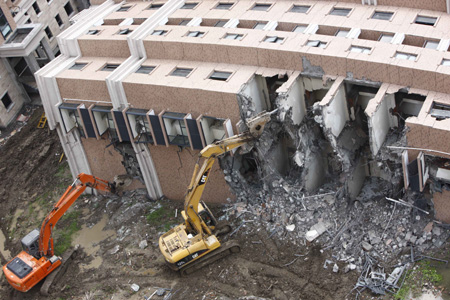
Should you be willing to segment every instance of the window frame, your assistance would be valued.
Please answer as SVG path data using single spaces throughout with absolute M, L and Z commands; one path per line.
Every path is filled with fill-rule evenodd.
M 286 39 L 285 37 L 275 36 L 266 36 L 263 40 L 263 42 L 278 44 L 282 44 L 285 40 Z
M 222 39 L 232 40 L 236 40 L 241 41 L 244 37 L 245 35 L 244 34 L 234 33 L 226 33 L 223 37 Z M 235 38 L 227 38 L 230 36 L 235 36 Z
M 153 30 L 151 34 L 149 35 L 158 36 L 166 36 L 168 32 L 167 30 Z M 159 33 L 160 34 L 155 34 L 155 33 Z
M 219 81 L 224 81 L 224 82 L 228 81 L 233 74 L 233 72 L 223 71 L 217 70 L 213 70 L 213 71 L 208 77 L 209 79 Z M 228 76 L 226 78 L 215 75 L 216 73 L 219 74 L 219 73 L 224 74 L 228 74 Z
M 269 23 L 267 22 L 256 22 L 254 26 L 253 25 L 252 29 L 259 30 L 263 30 L 266 25 Z M 262 27 L 260 28 L 256 28 L 259 27 L 262 25 Z
M 188 31 L 185 36 L 190 37 L 201 38 L 205 36 L 206 34 L 206 32 L 194 30 L 195 31 Z
M 174 145 L 182 147 L 191 147 L 189 139 L 189 135 L 187 126 L 184 119 L 188 114 L 173 112 L 164 112 L 161 116 L 163 122 L 164 128 L 164 133 L 167 138 L 167 143 L 170 145 Z M 179 132 L 182 134 L 178 134 L 178 130 L 176 130 L 177 135 L 169 134 L 167 128 L 169 122 L 171 127 L 175 127 L 179 124 Z M 183 141 L 179 143 L 180 136 Z M 183 129 L 184 129 L 186 134 L 184 134 Z
M 120 65 L 121 64 L 113 63 L 107 63 L 98 71 L 111 72 L 112 72 L 117 69 Z
M 312 6 L 310 5 L 303 5 L 299 4 L 301 5 L 293 4 L 295 5 L 292 5 L 290 9 L 289 8 L 288 12 L 297 13 L 302 13 L 307 14 L 310 10 Z M 294 8 L 297 7 L 307 8 L 306 11 L 295 11 Z
M 430 26 L 434 26 L 436 25 L 438 21 L 438 17 L 427 16 L 418 14 L 415 19 L 413 23 L 415 24 L 422 25 Z M 419 18 L 422 18 L 435 19 L 434 23 L 431 23 L 433 24 L 423 21 L 418 21 Z
M 329 42 L 325 42 L 318 40 L 307 40 L 307 43 L 306 41 L 305 46 L 317 48 L 322 48 L 322 49 L 327 47 L 328 43 Z M 319 43 L 316 46 L 312 45 L 309 44 L 312 43 Z
M 71 70 L 78 70 L 80 71 L 84 69 L 88 64 L 89 63 L 79 62 L 75 62 L 74 65 L 73 65 L 68 69 Z M 79 68 L 76 66 L 80 66 L 80 68 Z
M 297 25 L 293 28 L 292 32 L 299 33 L 304 33 L 308 27 L 308 25 L 303 25 L 299 24 L 301 25 Z M 302 32 L 297 31 L 296 32 L 297 28 L 304 28 Z
M 396 51 L 394 55 L 394 58 L 405 60 L 412 61 L 417 61 L 418 57 L 418 54 L 406 53 L 407 52 Z M 406 58 L 402 58 L 398 56 L 400 55 L 405 55 L 408 57 Z M 414 58 L 414 60 L 413 60 L 409 58 Z
M 48 39 L 51 40 L 55 37 L 54 36 L 50 28 L 49 27 L 48 25 L 44 30 L 44 32 L 45 32 Z
M 260 3 L 256 2 L 250 9 L 250 10 L 255 11 L 261 11 L 266 12 L 270 10 L 273 5 L 273 3 Z M 262 8 L 266 7 L 265 8 L 267 9 L 256 9 L 257 7 Z
M 36 0 L 34 3 L 33 1 L 32 7 L 36 15 L 39 16 L 42 12 L 42 11 L 39 6 Z
M 227 24 L 229 20 L 218 20 L 214 25 L 213 27 L 222 28 Z M 221 23 L 223 23 L 223 26 L 216 26 L 219 25 Z
M 423 48 L 428 49 L 436 50 L 438 48 L 440 41 L 430 40 L 425 40 L 423 47 Z M 435 43 L 436 45 L 436 47 L 434 48 L 430 47 L 432 48 L 428 48 L 427 45 L 430 43 Z
M 59 13 L 55 15 L 55 19 L 59 27 L 60 28 L 64 26 L 64 23 L 61 18 L 59 14 Z
M 223 10 L 231 10 L 232 8 L 236 3 L 237 2 L 220 2 L 222 1 L 218 2 L 216 6 L 215 5 L 214 9 Z M 219 8 L 222 4 L 223 5 L 228 6 L 229 4 L 229 7 Z
M 182 9 L 195 9 L 199 4 L 199 2 L 185 2 L 183 6 L 179 8 Z M 195 6 L 192 6 L 193 5 Z
M 65 130 L 67 134 L 73 131 L 73 130 L 77 130 L 81 138 L 86 138 L 86 134 L 85 134 L 83 121 L 78 109 L 80 105 L 80 104 L 76 103 L 72 103 L 62 102 L 58 107 L 63 125 Z M 67 120 L 72 118 L 70 112 L 72 112 L 74 116 L 74 120 L 70 120 L 73 122 L 73 126 L 69 129 L 66 123 Z M 66 116 L 63 115 L 63 110 L 67 112 Z
M 8 112 L 14 107 L 15 103 L 14 103 L 9 95 L 8 91 L 6 91 L 1 98 L 1 103 L 2 101 L 3 106 L 6 110 Z M 6 97 L 8 99 L 9 103 L 9 104 L 10 105 L 6 106 L 3 99 Z
M 119 9 L 118 8 L 116 12 L 125 12 L 129 11 L 132 7 L 132 5 L 127 5 L 126 4 L 122 5 Z
M 393 35 L 389 34 L 381 33 L 379 39 L 378 37 L 378 41 L 382 42 L 387 43 L 391 43 L 392 39 L 394 38 L 395 34 L 391 34 Z M 390 37 L 390 38 L 389 42 L 383 41 L 382 41 L 383 37 Z
M 442 66 L 450 66 L 450 58 L 443 58 L 440 64 Z
M 101 31 L 98 29 L 91 29 L 85 34 L 88 35 L 98 35 Z
M 64 6 L 64 9 L 67 15 L 68 16 L 70 17 L 75 12 L 69 0 Z M 68 11 L 67 7 L 69 7 L 71 11 L 70 14 L 66 11 Z
M 372 15 L 371 18 L 372 19 L 378 20 L 391 21 L 395 13 L 394 12 L 384 11 L 379 11 L 375 10 Z M 390 14 L 389 18 L 386 18 L 388 19 L 382 17 L 383 15 L 385 16 L 387 15 Z M 378 14 L 378 17 L 375 16 Z
M 360 46 L 356 45 L 351 45 L 348 51 L 353 53 L 370 54 L 372 52 L 373 48 L 369 47 Z M 354 51 L 352 50 L 356 50 L 357 49 L 362 51 Z
M 133 30 L 132 30 L 129 28 L 125 28 L 123 29 L 119 29 L 119 31 L 115 34 L 118 35 L 126 35 L 130 34 Z
M 129 129 L 131 135 L 130 136 L 134 143 L 139 143 L 154 144 L 153 130 L 152 130 L 150 121 L 148 117 L 148 110 L 142 109 L 133 108 L 129 108 L 124 111 L 126 117 L 127 125 Z M 144 132 L 139 132 L 138 134 L 137 127 L 137 121 L 138 117 L 140 121 L 144 122 L 144 126 L 140 130 L 144 129 Z M 134 118 L 134 120 L 130 120 L 130 117 Z M 131 125 L 134 124 L 134 126 Z
M 333 7 L 328 14 L 331 15 L 336 16 L 349 17 L 353 9 L 352 8 L 338 7 Z M 344 15 L 339 13 L 333 13 L 340 11 L 348 11 L 347 14 Z
M 149 75 L 150 74 L 156 69 L 156 66 L 153 66 L 141 65 L 134 73 Z M 143 71 L 146 70 L 145 72 Z
M 7 19 L 6 16 L 1 8 L 0 9 L 0 21 L 3 17 L 5 22 L 4 27 L 0 27 L 0 30 L 1 34 L 5 40 L 6 42 L 7 37 L 13 32 L 12 28 Z M 5 34 L 4 32 L 4 28 L 6 28 L 9 27 L 9 31 Z
M 116 126 L 114 119 L 112 115 L 112 111 L 113 107 L 111 106 L 94 105 L 88 109 L 91 111 L 92 118 L 94 122 L 96 131 L 99 138 L 107 132 L 109 132 L 112 138 L 118 138 Z M 104 128 L 103 126 L 99 127 L 100 122 L 103 122 Z M 106 115 L 106 119 L 102 116 L 103 114 Z M 110 127 L 112 123 L 113 127 Z M 99 131 L 104 130 L 101 132 Z
M 169 75 L 171 76 L 180 77 L 188 78 L 192 73 L 194 70 L 193 68 L 175 67 L 170 73 Z M 191 70 L 185 75 L 182 74 L 184 73 L 180 73 L 174 74 L 177 72 L 183 72 L 188 70 Z

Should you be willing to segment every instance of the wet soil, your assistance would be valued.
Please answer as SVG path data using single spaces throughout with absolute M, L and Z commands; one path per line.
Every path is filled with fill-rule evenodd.
M 250 296 L 272 299 L 344 299 L 353 287 L 358 275 L 356 271 L 333 273 L 330 268 L 324 270 L 323 265 L 329 254 L 320 252 L 318 247 L 311 245 L 299 246 L 272 236 L 257 224 L 248 224 L 231 236 L 239 242 L 242 249 L 240 253 L 223 259 L 185 278 L 167 267 L 158 249 L 158 238 L 166 229 L 166 225 L 181 222 L 180 213 L 175 220 L 175 209 L 180 210 L 183 204 L 166 200 L 151 202 L 141 190 L 118 196 L 82 196 L 70 210 L 79 212 L 77 219 L 80 229 L 73 237 L 73 244 L 81 244 L 81 250 L 67 271 L 53 288 L 50 297 L 39 296 L 39 285 L 25 294 L 14 291 L 0 274 L 0 299 L 143 299 L 153 294 L 157 287 L 172 289 L 172 299 L 258 299 Z M 0 221 L 0 228 L 6 236 L 3 240 L 0 234 L 0 261 L 2 265 L 6 263 L 5 253 L 9 250 L 13 256 L 20 251 L 20 238 L 33 229 L 39 227 L 44 217 L 72 180 L 65 163 L 58 161 L 62 152 L 56 132 L 35 128 L 42 112 L 37 110 L 27 124 L 0 148 Z M 172 213 L 157 224 L 145 217 L 162 206 Z M 61 220 L 56 229 L 67 227 L 69 220 Z M 139 243 L 145 240 L 149 245 L 144 249 L 139 248 Z M 131 289 L 132 283 L 140 286 L 138 293 Z M 223 207 L 215 207 L 214 211 L 220 216 Z M 152 299 L 164 299 L 155 294 Z M 240 220 L 230 220 L 238 225 Z

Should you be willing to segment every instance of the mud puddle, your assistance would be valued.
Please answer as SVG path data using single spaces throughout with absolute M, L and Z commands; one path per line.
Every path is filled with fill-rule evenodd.
M 85 270 L 98 268 L 102 264 L 103 260 L 99 253 L 97 256 L 96 254 L 100 248 L 101 242 L 109 238 L 115 238 L 117 233 L 113 230 L 104 230 L 105 227 L 108 221 L 108 216 L 105 214 L 99 222 L 90 228 L 85 225 L 83 225 L 81 230 L 77 234 L 73 242 L 74 245 L 78 244 L 82 247 L 84 251 L 88 256 L 93 257 L 89 264 L 80 264 L 81 269 Z
M 6 238 L 2 230 L 0 230 L 0 252 L 2 256 L 3 256 L 5 260 L 9 261 L 12 259 L 10 251 L 5 249 L 5 244 Z

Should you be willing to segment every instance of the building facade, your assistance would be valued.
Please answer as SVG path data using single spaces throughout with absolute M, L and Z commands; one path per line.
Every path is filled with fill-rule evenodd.
M 85 172 L 111 180 L 115 175 L 127 173 L 136 178 L 132 187 L 146 187 L 152 198 L 182 199 L 200 149 L 206 145 L 243 130 L 237 123 L 264 110 L 279 109 L 278 116 L 284 129 L 272 137 L 279 142 L 265 153 L 244 154 L 237 152 L 215 168 L 204 197 L 209 201 L 220 202 L 234 198 L 227 183 L 236 181 L 228 176 L 237 170 L 243 178 L 255 169 L 255 156 L 268 159 L 260 167 L 266 175 L 272 171 L 286 175 L 289 168 L 294 168 L 307 191 L 318 190 L 328 179 L 341 181 L 348 199 L 356 199 L 370 177 L 391 183 L 400 174 L 405 188 L 419 193 L 430 191 L 439 218 L 450 223 L 450 209 L 447 186 L 449 153 L 450 65 L 449 1 L 375 1 L 191 1 L 170 0 L 146 2 L 104 2 L 80 16 L 76 23 L 57 37 L 61 55 L 35 74 L 50 126 L 58 131 L 73 174 Z M 405 149 L 398 159 L 386 157 L 386 152 Z M 401 138 L 406 138 L 406 144 L 395 146 Z
M 6 127 L 17 115 L 24 103 L 29 103 L 35 100 L 39 102 L 39 95 L 33 74 L 60 53 L 55 36 L 71 25 L 69 19 L 83 9 L 87 7 L 88 3 L 63 0 L 40 1 L 30 0 L 7 0 L 0 7 L 0 24 L 2 35 L 0 39 L 0 55 L 1 59 L 0 68 L 0 89 L 2 102 L 0 106 L 0 128 Z

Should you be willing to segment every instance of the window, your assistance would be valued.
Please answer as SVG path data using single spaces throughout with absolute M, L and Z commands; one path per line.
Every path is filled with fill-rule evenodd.
M 253 28 L 253 29 L 257 29 L 261 30 L 265 27 L 267 23 L 265 22 L 257 22 Z
M 66 12 L 67 16 L 71 16 L 72 15 L 74 11 L 70 2 L 68 2 L 64 5 L 64 9 Z
M 204 32 L 196 31 L 189 31 L 187 35 L 187 36 L 192 37 L 203 37 L 205 33 Z
M 436 17 L 432 17 L 422 16 L 418 15 L 415 20 L 415 23 L 418 24 L 425 25 L 434 26 L 437 20 L 437 18 Z
M 71 2 L 67 2 L 67 3 L 64 7 L 65 10 L 68 16 L 70 16 L 74 11 L 70 3 Z
M 443 59 L 441 63 L 441 65 L 446 66 L 450 66 L 450 59 Z
M 373 15 L 372 14 L 372 19 L 385 20 L 391 20 L 393 13 L 391 12 L 389 12 L 375 11 Z
M 112 138 L 114 139 L 118 139 L 116 128 L 111 112 L 112 107 L 110 106 L 103 106 L 95 105 L 92 109 L 93 118 L 97 129 L 99 136 L 102 136 L 105 132 L 109 131 Z
M 127 28 L 125 29 L 118 30 L 120 31 L 116 34 L 121 35 L 126 35 L 132 32 L 133 31 Z
M 310 6 L 304 5 L 294 5 L 290 10 L 290 12 L 301 13 L 307 13 L 307 12 L 310 8 Z
M 150 34 L 153 35 L 158 35 L 163 36 L 167 34 L 167 31 L 165 30 L 155 30 Z
M 424 48 L 431 49 L 437 49 L 437 48 L 439 44 L 439 43 L 440 42 L 436 41 L 427 40 L 426 42 L 425 40 Z
M 351 46 L 350 50 L 351 52 L 362 53 L 369 54 L 371 50 L 371 48 L 365 47 L 355 46 Z
M 38 2 L 34 2 L 32 5 L 33 8 L 37 16 L 38 15 L 42 12 L 41 11 L 37 3 Z
M 7 110 L 12 107 L 13 103 L 8 93 L 5 93 L 5 94 L 2 98 L 1 100 L 4 106 Z
M 150 74 L 155 68 L 154 66 L 142 66 L 134 73 L 146 74 Z
M 344 29 L 340 29 L 336 32 L 335 36 L 340 37 L 346 37 L 350 31 L 351 30 Z
M 170 145 L 186 146 L 190 146 L 188 135 L 184 120 L 185 114 L 179 113 L 167 112 L 162 115 L 163 121 L 168 140 Z
M 230 72 L 216 71 L 215 70 L 209 78 L 214 80 L 225 81 L 227 80 L 232 73 Z
M 58 13 L 55 17 L 55 19 L 57 23 L 59 26 L 59 27 L 63 26 L 63 22 Z
M 183 9 L 193 9 L 199 4 L 195 2 L 193 3 L 186 3 L 180 8 Z
M 53 35 L 51 31 L 48 26 L 45 28 L 45 32 L 49 40 L 50 39 L 54 36 Z
M 121 65 L 119 64 L 107 64 L 100 70 L 103 71 L 112 71 L 116 69 Z
M 142 109 L 137 109 L 131 108 L 126 111 L 128 121 L 132 134 L 135 143 L 153 143 L 153 138 L 151 132 L 150 125 L 146 116 L 147 111 Z
M 438 121 L 450 118 L 450 106 L 445 104 L 434 102 L 433 101 L 432 107 L 430 111 L 431 116 L 436 118 Z
M 402 59 L 407 60 L 415 61 L 417 59 L 417 55 L 416 54 L 412 54 L 400 52 L 396 52 L 395 57 L 398 58 Z
M 237 34 L 227 33 L 224 38 L 227 39 L 237 40 L 241 40 L 243 39 L 243 35 L 241 34 Z
M 306 44 L 306 46 L 322 48 L 326 48 L 325 47 L 327 43 L 325 42 L 324 42 L 317 40 L 309 40 Z
M 131 7 L 132 6 L 122 6 L 116 11 L 120 12 L 124 12 L 128 11 Z
M 304 33 L 307 27 L 306 25 L 300 25 L 296 26 L 293 30 L 293 32 L 302 33 Z
M 0 8 L 0 27 L 1 33 L 4 39 L 6 39 L 12 32 L 11 26 L 9 24 L 2 10 Z
M 97 35 L 99 32 L 100 31 L 95 29 L 93 30 L 89 30 L 87 33 L 87 35 Z
M 349 12 L 350 14 L 351 9 L 347 8 L 333 8 L 331 12 L 330 11 L 330 15 L 343 16 L 348 16 Z
M 74 65 L 69 68 L 69 69 L 74 70 L 80 70 L 84 68 L 86 65 L 87 67 L 87 63 L 75 63 Z
M 256 3 L 251 9 L 251 10 L 260 11 L 266 11 L 270 8 L 272 4 L 266 4 L 260 3 Z
M 181 26 L 185 26 L 192 20 L 184 20 L 180 22 L 179 25 Z
M 150 5 L 147 9 L 151 10 L 154 9 L 158 9 L 160 8 L 165 4 L 161 3 L 154 3 Z
M 266 42 L 275 43 L 279 43 L 279 44 L 283 42 L 284 38 L 282 37 L 272 36 L 268 36 L 266 37 L 265 37 L 264 41 Z
M 202 129 L 203 134 L 203 138 L 206 145 L 208 145 L 221 140 L 225 138 L 226 134 L 224 125 L 225 121 L 224 119 L 219 119 L 212 117 L 207 116 L 203 116 L 199 121 Z
M 235 4 L 233 3 L 220 3 L 214 8 L 217 9 L 228 10 Z
M 224 27 L 224 25 L 228 22 L 225 20 L 220 20 L 213 26 L 216 27 Z
M 81 137 L 85 137 L 85 135 L 80 116 L 77 109 L 79 105 L 80 104 L 68 103 L 63 103 L 59 106 L 60 114 L 67 134 L 68 133 L 73 129 L 76 128 L 78 131 Z
M 172 76 L 187 77 L 193 70 L 194 69 L 188 68 L 177 68 L 171 73 L 171 77 Z
M 395 35 L 385 34 L 381 34 L 379 40 L 379 41 L 389 43 L 391 42 L 394 36 Z

